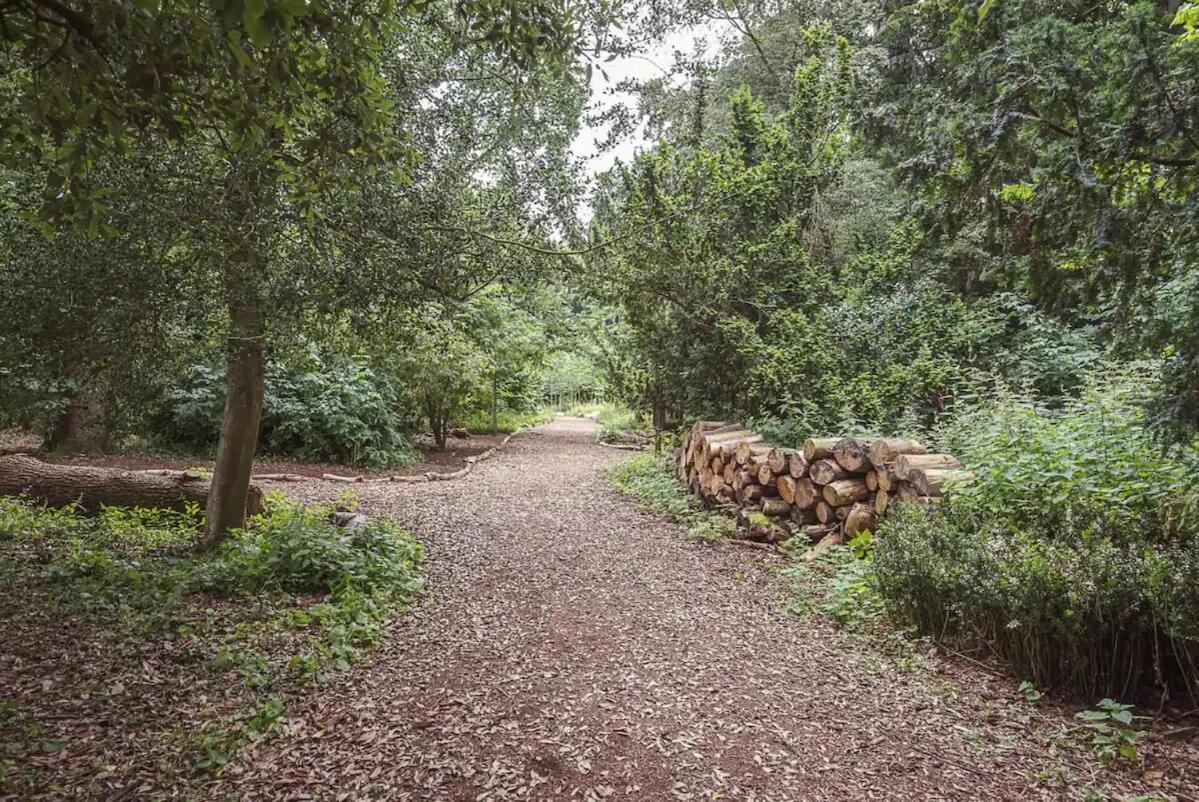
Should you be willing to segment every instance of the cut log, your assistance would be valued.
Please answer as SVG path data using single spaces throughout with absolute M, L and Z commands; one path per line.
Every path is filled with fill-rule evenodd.
M 777 474 L 789 473 L 789 469 L 790 457 L 797 452 L 793 449 L 775 447 L 768 452 L 768 463 L 773 471 Z
M 815 511 L 818 521 L 823 524 L 828 524 L 835 521 L 834 508 L 822 499 L 815 504 Z
M 833 447 L 833 456 L 837 463 L 846 470 L 855 473 L 862 473 L 871 468 L 869 455 L 873 438 L 843 438 Z
M 788 472 L 794 478 L 799 479 L 804 477 L 808 474 L 809 466 L 808 461 L 802 452 L 797 450 L 790 455 L 788 466 Z
M 895 463 L 895 475 L 899 480 L 909 481 L 912 469 L 933 469 L 962 468 L 963 464 L 954 456 L 947 454 L 906 455 L 897 456 Z
M 759 442 L 763 439 L 760 435 L 755 435 L 737 440 L 717 443 L 710 448 L 713 455 L 720 455 L 727 461 L 733 460 L 743 444 L 750 446 Z
M 814 544 L 818 542 L 827 535 L 834 531 L 828 527 L 820 524 L 809 524 L 801 527 L 797 534 L 808 538 L 810 543 Z
M 876 515 L 880 517 L 884 515 L 889 505 L 890 499 L 890 494 L 886 491 L 880 489 L 875 496 L 874 503 L 874 508 Z
M 775 474 L 769 464 L 764 464 L 758 468 L 757 476 L 758 482 L 764 485 L 773 485 L 775 480 Z
M 732 461 L 726 463 L 722 471 L 723 479 L 726 484 L 732 485 L 735 480 L 737 471 L 736 466 Z
M 933 497 L 942 495 L 947 487 L 955 483 L 967 482 L 973 479 L 975 475 L 971 471 L 956 469 L 942 469 L 921 468 L 909 470 L 909 482 L 921 495 Z
M 818 521 L 814 508 L 803 509 L 793 504 L 791 508 L 790 515 L 791 521 L 797 525 L 802 526 L 815 525 Z
M 869 496 L 870 492 L 865 481 L 859 478 L 848 478 L 835 481 L 824 486 L 822 492 L 823 499 L 832 506 L 838 507 L 862 501 Z
M 159 508 L 183 511 L 190 503 L 205 509 L 210 487 L 210 480 L 195 473 L 179 472 L 171 477 L 105 468 L 47 463 L 21 454 L 0 458 L 0 495 L 23 496 L 34 502 L 57 508 L 77 504 L 81 511 L 91 514 L 98 512 L 101 506 Z M 261 489 L 251 484 L 246 513 L 251 516 L 261 512 L 263 497 Z
M 810 438 L 805 441 L 803 449 L 803 453 L 807 461 L 811 463 L 821 459 L 831 458 L 835 447 L 841 438 Z
M 886 465 L 876 468 L 875 472 L 877 477 L 878 489 L 881 491 L 891 492 L 896 481 L 894 473 L 894 469 L 892 465 Z
M 869 470 L 865 476 L 865 480 L 869 489 L 873 492 L 878 491 L 878 473 L 874 470 Z
M 739 444 L 735 453 L 735 460 L 738 465 L 747 465 L 750 457 L 758 455 L 768 454 L 772 447 L 768 444 L 763 444 L 759 442 L 751 442 L 748 440 L 742 440 Z
M 845 532 L 848 537 L 853 538 L 865 531 L 874 529 L 876 522 L 876 515 L 871 505 L 863 503 L 855 503 L 851 508 L 845 522 Z
M 807 478 L 802 478 L 796 481 L 793 503 L 801 509 L 811 509 L 815 507 L 820 498 L 820 492 L 818 488 L 812 480 Z
M 777 496 L 778 491 L 775 487 L 766 485 L 756 484 L 750 484 L 743 487 L 742 494 L 746 500 L 751 501 Z
M 762 512 L 767 515 L 774 517 L 781 517 L 789 515 L 792 506 L 780 498 L 764 498 L 762 501 Z
M 795 498 L 795 491 L 797 480 L 788 475 L 778 476 L 776 483 L 776 487 L 779 493 L 780 498 L 789 504 L 793 503 Z
M 926 453 L 925 447 L 912 439 L 894 438 L 878 438 L 871 444 L 869 457 L 872 464 L 878 467 L 891 464 L 901 455 L 922 455 Z
M 899 499 L 905 502 L 914 502 L 921 497 L 919 491 L 908 482 L 898 482 L 896 488 Z
M 831 458 L 814 461 L 809 469 L 809 475 L 816 484 L 825 485 L 841 479 L 849 478 L 853 475 Z

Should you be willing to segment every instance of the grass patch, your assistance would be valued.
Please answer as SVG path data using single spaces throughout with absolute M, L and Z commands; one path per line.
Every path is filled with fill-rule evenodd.
M 605 473 L 606 478 L 617 491 L 629 496 L 647 510 L 671 519 L 685 529 L 688 536 L 703 539 L 717 539 L 731 535 L 736 531 L 735 523 L 726 516 L 707 510 L 691 496 L 668 468 L 664 456 L 648 452 L 616 464 Z
M 26 642 L 41 635 L 59 651 L 58 663 L 70 663 L 78 648 L 103 657 L 96 667 L 116 676 L 145 654 L 171 654 L 162 667 L 185 683 L 231 690 L 230 704 L 203 717 L 180 715 L 183 746 L 196 770 L 217 770 L 243 746 L 280 730 L 287 694 L 359 661 L 384 638 L 387 623 L 423 586 L 423 553 L 420 543 L 390 522 L 376 520 L 347 532 L 328 520 L 335 506 L 306 506 L 272 494 L 265 510 L 208 555 L 191 551 L 201 520 L 200 512 L 106 508 L 95 518 L 34 506 L 9 498 L 0 499 L 0 579 L 8 589 L 0 613 L 10 623 L 0 633 Z M 36 754 L 37 745 L 24 736 L 45 724 L 40 720 L 53 712 L 53 699 L 35 695 L 23 701 L 32 707 L 22 724 L 0 720 L 0 741 L 8 744 L 12 765 Z M 13 783 L 11 765 L 4 782 Z
M 611 402 L 604 402 L 596 404 L 581 404 L 569 409 L 567 414 L 578 417 L 586 417 L 594 420 L 606 430 L 622 430 L 643 428 L 649 424 L 645 414 Z

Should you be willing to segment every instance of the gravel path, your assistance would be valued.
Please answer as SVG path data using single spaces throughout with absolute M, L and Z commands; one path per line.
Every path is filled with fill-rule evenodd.
M 628 455 L 595 446 L 593 423 L 563 418 L 519 437 L 462 481 L 421 485 L 365 485 L 360 493 L 365 512 L 392 516 L 413 529 L 427 545 L 431 580 L 418 609 L 398 620 L 393 638 L 374 659 L 314 693 L 288 723 L 288 735 L 253 748 L 208 790 L 216 798 L 457 800 L 674 799 L 1056 799 L 1062 790 L 1030 785 L 1030 775 L 1058 765 L 1046 746 L 1046 732 L 1014 698 L 1014 681 L 978 674 L 962 681 L 888 660 L 875 650 L 852 648 L 825 624 L 788 617 L 770 591 L 775 556 L 729 545 L 688 541 L 673 526 L 641 513 L 598 478 L 602 468 Z M 315 483 L 300 490 L 317 497 L 343 489 Z

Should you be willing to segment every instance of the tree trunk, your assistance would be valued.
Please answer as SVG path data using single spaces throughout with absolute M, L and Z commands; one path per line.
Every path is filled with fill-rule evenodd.
M 493 371 L 491 385 L 491 433 L 494 437 L 498 432 L 498 376 L 497 372 Z
M 210 482 L 202 477 L 184 472 L 136 472 L 105 468 L 47 463 L 22 454 L 0 458 L 0 495 L 23 495 L 32 501 L 54 507 L 77 504 L 83 513 L 97 513 L 102 506 L 156 508 L 182 510 L 189 504 L 205 506 L 210 498 Z M 261 511 L 263 494 L 256 486 L 247 486 L 247 512 L 254 515 Z
M 230 322 L 226 401 L 214 468 L 211 492 L 208 496 L 205 530 L 197 544 L 198 550 L 210 550 L 220 543 L 230 530 L 245 527 L 252 469 L 257 445 L 264 395 L 265 365 L 264 327 L 257 302 L 242 297 L 230 308 Z
M 86 424 L 89 418 L 90 404 L 81 390 L 70 401 L 59 415 L 43 443 L 43 449 L 48 452 L 57 453 L 84 453 L 92 450 L 93 444 L 86 430 Z

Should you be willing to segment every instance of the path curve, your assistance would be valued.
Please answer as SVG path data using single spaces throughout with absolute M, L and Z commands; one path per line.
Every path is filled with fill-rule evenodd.
M 253 747 L 209 790 L 223 799 L 233 786 L 245 798 L 447 800 L 584 800 L 1027 799 L 1037 794 L 1024 777 L 1039 756 L 1022 744 L 987 753 L 962 737 L 962 729 L 986 730 L 995 717 L 992 701 L 1011 688 L 956 689 L 926 673 L 897 670 L 868 651 L 849 650 L 826 625 L 788 617 L 767 587 L 774 555 L 688 540 L 673 525 L 643 513 L 600 480 L 601 469 L 629 455 L 596 446 L 590 421 L 562 419 L 517 436 L 504 451 L 459 482 L 416 485 L 364 485 L 358 490 L 365 512 L 393 517 L 416 532 L 428 548 L 429 586 L 418 607 L 397 622 L 393 636 L 373 659 L 313 693 L 288 723 L 288 736 Z M 315 484 L 300 489 L 315 499 L 344 490 Z

